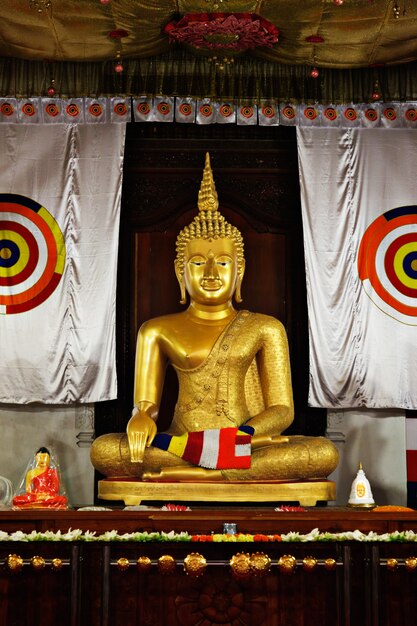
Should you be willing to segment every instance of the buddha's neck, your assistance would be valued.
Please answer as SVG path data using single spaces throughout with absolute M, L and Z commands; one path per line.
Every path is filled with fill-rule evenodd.
M 203 323 L 218 322 L 216 323 L 228 322 L 231 318 L 235 316 L 237 312 L 230 301 L 221 305 L 203 305 L 191 301 L 190 305 L 187 312 L 191 318 L 197 322 Z

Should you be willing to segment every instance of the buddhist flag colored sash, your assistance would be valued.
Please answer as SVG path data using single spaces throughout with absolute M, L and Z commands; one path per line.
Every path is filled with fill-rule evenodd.
M 253 428 L 249 426 L 242 426 L 238 428 L 209 429 L 202 431 L 191 432 L 176 436 L 165 433 L 157 433 L 151 445 L 170 452 L 192 464 L 211 469 L 245 469 L 250 467 L 251 461 L 251 438 L 254 432 Z

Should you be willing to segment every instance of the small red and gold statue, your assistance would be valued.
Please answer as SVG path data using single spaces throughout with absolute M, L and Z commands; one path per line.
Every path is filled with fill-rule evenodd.
M 42 447 L 37 450 L 33 461 L 28 468 L 22 481 L 21 487 L 13 499 L 13 507 L 18 509 L 39 508 L 47 508 L 64 509 L 68 508 L 68 504 L 67 497 L 63 494 L 61 484 L 58 466 L 53 459 L 49 450 L 45 447 Z

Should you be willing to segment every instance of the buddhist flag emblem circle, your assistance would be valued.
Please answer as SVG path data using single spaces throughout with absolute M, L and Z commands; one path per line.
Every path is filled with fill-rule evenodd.
M 417 325 L 417 205 L 394 208 L 381 215 L 369 225 L 362 238 L 359 249 L 358 260 L 358 270 L 360 279 L 367 294 L 370 298 L 382 311 L 401 322 L 411 325 Z
M 45 301 L 57 287 L 64 271 L 66 254 L 64 237 L 57 223 L 47 209 L 35 201 L 27 197 L 13 194 L 0 194 L 0 314 L 12 314 L 24 312 L 36 307 Z

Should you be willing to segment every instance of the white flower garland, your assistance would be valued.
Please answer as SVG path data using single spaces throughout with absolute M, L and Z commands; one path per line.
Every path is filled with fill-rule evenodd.
M 41 541 L 64 542 L 72 542 L 76 541 L 91 542 L 195 542 L 203 541 L 208 542 L 282 542 L 286 543 L 293 542 L 333 542 L 348 541 L 371 542 L 417 542 L 417 535 L 414 531 L 410 530 L 381 534 L 371 531 L 366 534 L 358 530 L 338 533 L 321 532 L 316 528 L 306 535 L 298 532 L 291 532 L 278 535 L 257 535 L 238 533 L 234 535 L 223 534 L 201 535 L 194 535 L 187 532 L 139 532 L 119 534 L 118 530 L 111 530 L 99 535 L 94 532 L 77 529 L 70 529 L 64 533 L 59 530 L 55 532 L 51 531 L 39 532 L 35 530 L 29 533 L 18 531 L 11 533 L 0 531 L 0 542 L 37 542 Z

